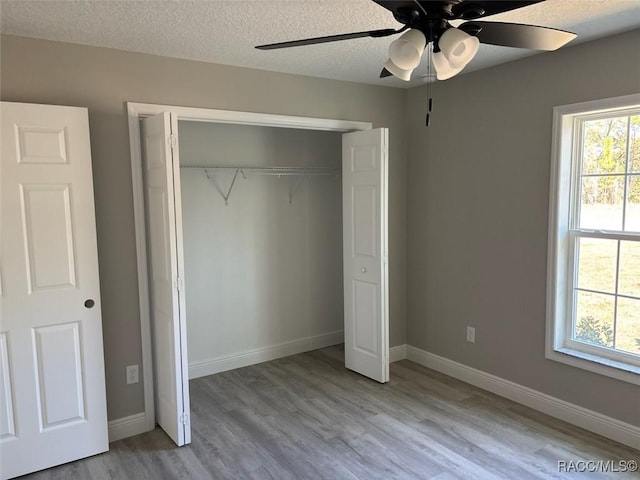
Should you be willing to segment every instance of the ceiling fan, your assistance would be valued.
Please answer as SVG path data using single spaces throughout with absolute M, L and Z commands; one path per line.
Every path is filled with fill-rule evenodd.
M 430 57 L 429 70 L 432 62 L 438 80 L 445 80 L 461 72 L 477 53 L 480 43 L 511 47 L 541 50 L 556 50 L 576 37 L 574 33 L 547 27 L 513 23 L 478 21 L 476 19 L 509 11 L 544 1 L 540 0 L 517 1 L 503 0 L 372 0 L 389 11 L 404 26 L 399 29 L 383 29 L 304 39 L 256 46 L 261 50 L 269 50 L 367 37 L 379 38 L 404 33 L 390 44 L 389 57 L 379 77 L 393 76 L 409 82 L 413 70 L 419 65 L 425 49 L 431 42 L 432 48 L 427 50 Z M 460 19 L 465 22 L 456 27 L 448 22 Z

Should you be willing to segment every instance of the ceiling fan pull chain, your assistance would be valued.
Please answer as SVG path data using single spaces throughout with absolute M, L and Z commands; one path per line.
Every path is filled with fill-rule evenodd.
M 428 108 L 426 116 L 426 126 L 429 127 L 430 125 L 430 119 L 432 108 L 433 103 L 433 99 L 430 97 L 429 96 L 428 104 Z M 430 91 L 430 86 L 429 89 Z
M 433 44 L 427 46 L 427 92 L 428 100 L 427 111 L 425 121 L 425 126 L 428 127 L 430 126 L 430 120 L 433 104 L 433 99 L 431 93 L 432 86 L 431 84 L 433 79 L 431 70 L 432 66 L 432 56 Z

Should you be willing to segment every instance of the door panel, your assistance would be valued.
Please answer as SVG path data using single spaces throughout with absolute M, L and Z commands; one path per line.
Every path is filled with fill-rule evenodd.
M 85 419 L 84 410 L 84 390 L 82 382 L 81 350 L 78 322 L 33 328 L 33 348 L 37 379 L 38 411 L 40 418 L 40 427 L 43 431 L 66 423 Z
M 369 257 L 374 261 L 378 252 L 377 243 L 377 217 L 376 212 L 377 204 L 376 200 L 379 194 L 378 188 L 368 186 L 357 186 L 353 188 L 353 212 L 354 216 L 353 235 L 353 254 L 359 257 Z
M 353 347 L 358 351 L 370 355 L 377 355 L 379 351 L 378 332 L 378 323 L 377 321 L 380 317 L 378 306 L 379 298 L 377 284 L 355 280 L 353 281 L 354 307 L 353 315 L 354 317 L 354 342 Z
M 17 153 L 17 163 L 22 164 L 64 164 L 68 163 L 67 150 L 66 146 L 68 141 L 66 127 L 37 127 L 26 125 L 15 125 L 14 127 L 16 132 L 18 152 Z
M 7 334 L 4 332 L 0 334 L 0 426 L 0 440 L 8 439 L 15 436 L 14 419 L 14 412 L 13 399 L 14 395 L 13 386 L 11 381 Z
M 343 199 L 345 314 L 345 361 L 346 367 L 380 382 L 388 382 L 388 281 L 387 258 L 387 128 L 343 134 Z
M 108 446 L 102 333 L 93 189 L 87 110 L 80 108 L 2 102 L 2 114 L 0 240 L 2 289 L 0 311 L 0 470 L 1 478 L 9 478 L 106 451 Z M 84 303 L 89 298 L 95 302 L 94 308 L 85 308 Z
M 176 143 L 172 143 L 172 132 L 177 136 L 177 121 L 167 112 L 143 120 L 141 133 L 147 238 L 147 247 L 153 354 L 156 421 L 174 441 L 179 446 L 190 443 L 189 403 L 184 295 L 181 291 L 181 280 L 184 276 L 182 250 L 180 193 L 179 188 L 179 161 Z
M 33 184 L 31 185 L 20 185 L 23 233 L 25 239 L 28 283 L 30 293 L 44 288 L 75 288 L 75 257 L 71 227 L 70 184 Z

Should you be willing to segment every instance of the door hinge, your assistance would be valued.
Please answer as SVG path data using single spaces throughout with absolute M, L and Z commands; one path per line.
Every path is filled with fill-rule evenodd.
M 177 144 L 177 136 L 173 134 L 170 134 L 168 138 L 168 145 L 171 149 L 175 149 Z
M 180 292 L 184 290 L 184 282 L 182 278 L 181 277 L 177 277 L 176 280 L 176 290 Z
M 179 420 L 179 422 L 183 425 L 187 425 L 189 422 L 189 414 L 184 412 L 180 415 Z

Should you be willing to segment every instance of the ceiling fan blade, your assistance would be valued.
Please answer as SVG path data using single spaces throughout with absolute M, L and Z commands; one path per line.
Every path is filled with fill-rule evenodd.
M 577 35 L 573 33 L 553 28 L 521 24 L 496 22 L 472 21 L 462 24 L 459 28 L 464 31 L 473 32 L 477 36 L 481 43 L 502 46 L 550 51 L 558 49 L 574 39 Z M 479 26 L 480 30 L 477 34 L 478 28 Z
M 383 37 L 402 32 L 406 27 L 398 30 L 390 29 L 384 29 L 350 33 L 312 38 L 262 45 L 256 46 L 255 49 L 266 50 L 285 48 L 331 42 L 358 38 L 371 37 Z
M 381 78 L 385 78 L 393 75 L 392 74 L 392 73 L 385 68 L 383 68 L 381 72 L 379 77 Z
M 453 7 L 453 11 L 455 18 L 469 19 L 489 16 L 517 9 L 544 1 L 545 0 L 519 0 L 515 1 L 507 0 L 473 0 L 471 1 L 463 1 Z M 485 12 L 480 15 L 476 16 L 464 16 L 465 11 L 467 11 L 471 14 L 477 6 L 479 7 Z

